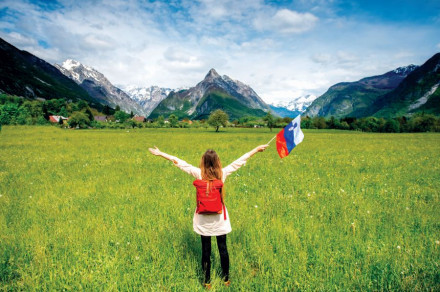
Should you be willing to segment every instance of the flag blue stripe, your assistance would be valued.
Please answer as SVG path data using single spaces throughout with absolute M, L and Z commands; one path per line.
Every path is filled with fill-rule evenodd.
M 291 121 L 284 129 L 284 136 L 286 143 L 287 148 L 289 153 L 290 153 L 292 149 L 296 146 L 294 142 L 294 136 L 293 125 Z

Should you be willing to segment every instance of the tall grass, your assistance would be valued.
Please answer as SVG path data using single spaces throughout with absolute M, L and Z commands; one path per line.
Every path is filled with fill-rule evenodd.
M 212 130 L 192 129 L 84 130 L 62 130 L 52 127 L 3 127 L 0 137 L 0 290 L 184 290 L 189 291 L 202 290 L 200 266 L 201 245 L 199 236 L 192 231 L 192 218 L 195 207 L 195 190 L 191 183 L 193 179 L 168 162 L 148 153 L 146 148 L 156 145 L 162 150 L 197 166 L 202 153 L 208 148 L 215 148 L 225 166 L 258 145 L 266 143 L 274 134 L 265 129 L 230 129 L 216 134 Z M 253 157 L 226 181 L 227 203 L 233 230 L 228 236 L 233 290 L 287 291 L 300 290 L 440 290 L 440 214 L 439 210 L 440 174 L 440 134 L 370 134 L 354 132 L 305 130 L 305 139 L 287 158 L 280 160 L 273 144 L 268 150 Z M 213 289 L 226 290 L 220 279 L 220 264 L 217 249 L 213 248 Z

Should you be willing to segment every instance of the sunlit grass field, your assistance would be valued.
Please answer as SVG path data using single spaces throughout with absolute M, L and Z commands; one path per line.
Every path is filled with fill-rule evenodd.
M 151 155 L 146 148 L 156 145 L 162 150 L 197 166 L 206 148 L 215 148 L 225 166 L 258 145 L 267 143 L 276 133 L 265 129 L 224 129 L 219 134 L 210 129 L 66 130 L 50 127 L 3 127 L 0 137 L 0 290 L 61 290 L 202 291 L 201 248 L 200 238 L 192 229 L 192 219 L 195 207 L 195 190 L 192 184 L 193 179 L 165 160 Z M 213 290 L 249 291 L 380 290 L 440 290 L 440 134 L 373 134 L 354 132 L 305 130 L 305 140 L 287 157 L 279 160 L 274 141 L 269 149 L 252 157 L 244 167 L 230 176 L 226 182 L 226 200 L 233 230 L 227 237 L 231 264 L 231 287 L 225 288 L 220 278 L 220 262 L 214 238 L 212 256 Z

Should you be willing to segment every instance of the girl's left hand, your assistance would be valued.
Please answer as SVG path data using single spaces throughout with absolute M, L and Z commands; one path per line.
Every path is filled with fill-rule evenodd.
M 158 146 L 153 146 L 156 148 L 149 148 L 148 150 L 154 155 L 159 156 L 161 155 L 161 151 L 156 147 Z

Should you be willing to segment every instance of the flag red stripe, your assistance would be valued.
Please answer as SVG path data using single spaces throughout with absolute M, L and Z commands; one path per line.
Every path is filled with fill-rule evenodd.
M 286 157 L 289 153 L 284 135 L 284 129 L 283 129 L 277 134 L 276 139 L 276 145 L 279 156 L 282 158 Z

